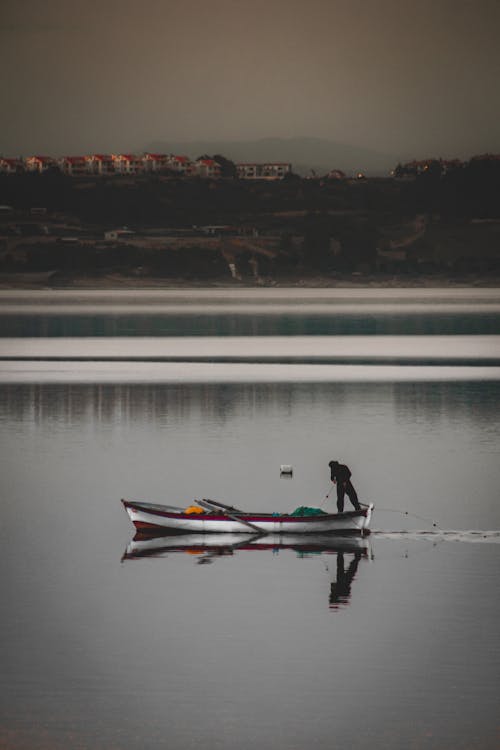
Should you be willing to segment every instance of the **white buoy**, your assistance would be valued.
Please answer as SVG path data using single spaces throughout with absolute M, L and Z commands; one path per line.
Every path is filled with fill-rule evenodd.
M 286 476 L 291 477 L 293 474 L 293 467 L 290 465 L 280 465 L 280 476 Z

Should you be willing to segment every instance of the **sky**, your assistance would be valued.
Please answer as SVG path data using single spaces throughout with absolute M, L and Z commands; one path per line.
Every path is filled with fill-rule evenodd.
M 233 141 L 266 138 L 319 137 L 401 157 L 460 156 L 500 151 L 500 43 L 500 0 L 197 0 L 2 0 L 0 7 L 0 100 L 1 104 L 0 155 L 12 156 L 42 153 L 57 155 L 97 152 L 142 151 L 155 142 L 202 140 Z

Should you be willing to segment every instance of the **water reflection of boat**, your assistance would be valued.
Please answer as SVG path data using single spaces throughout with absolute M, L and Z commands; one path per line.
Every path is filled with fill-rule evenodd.
M 174 531 L 186 533 L 249 533 L 249 530 L 255 533 L 278 534 L 317 534 L 327 533 L 361 535 L 368 534 L 373 505 L 364 506 L 359 510 L 330 514 L 319 512 L 313 515 L 282 514 L 276 513 L 249 513 L 212 500 L 196 501 L 204 510 L 200 513 L 185 513 L 186 509 L 170 506 L 123 499 L 122 503 L 136 529 L 154 531 Z
M 174 553 L 183 553 L 193 555 L 198 564 L 209 564 L 221 559 L 231 557 L 242 551 L 256 551 L 278 553 L 282 550 L 294 552 L 298 557 L 305 557 L 319 555 L 323 561 L 328 572 L 334 571 L 335 578 L 330 582 L 329 603 L 330 610 L 336 610 L 349 604 L 351 593 L 351 586 L 357 571 L 360 559 L 371 559 L 370 543 L 368 538 L 327 534 L 323 535 L 287 535 L 215 534 L 187 534 L 153 535 L 137 532 L 122 557 L 122 561 L 149 558 L 165 558 Z M 332 555 L 327 563 L 324 555 Z
M 153 535 L 137 532 L 124 553 L 122 560 L 128 560 L 149 557 L 165 557 L 172 553 L 187 553 L 199 556 L 199 561 L 219 556 L 229 556 L 240 550 L 269 551 L 291 550 L 300 554 L 315 553 L 352 553 L 367 557 L 369 550 L 369 542 L 367 538 L 361 537 L 313 534 L 308 536 L 287 534 L 283 535 L 269 534 L 257 536 L 256 534 L 197 534 Z

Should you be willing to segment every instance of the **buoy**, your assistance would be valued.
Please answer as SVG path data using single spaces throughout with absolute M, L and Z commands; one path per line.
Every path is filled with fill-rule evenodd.
M 286 476 L 291 477 L 293 474 L 293 467 L 290 465 L 280 465 L 280 476 Z

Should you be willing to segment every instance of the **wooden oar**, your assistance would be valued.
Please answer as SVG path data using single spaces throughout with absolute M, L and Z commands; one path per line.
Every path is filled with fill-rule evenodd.
M 222 506 L 222 504 L 214 503 L 210 501 L 206 500 L 198 500 L 199 505 L 211 511 L 216 510 L 220 510 L 219 505 L 226 509 L 223 511 L 226 516 L 231 519 L 247 526 L 257 533 L 262 534 L 267 533 L 255 525 L 235 514 L 230 513 L 227 509 L 230 506 Z
M 204 498 L 204 501 L 217 507 L 219 507 L 232 512 L 237 513 L 244 513 L 246 512 L 233 506 L 229 506 L 222 503 L 218 501 L 216 501 L 209 499 Z

